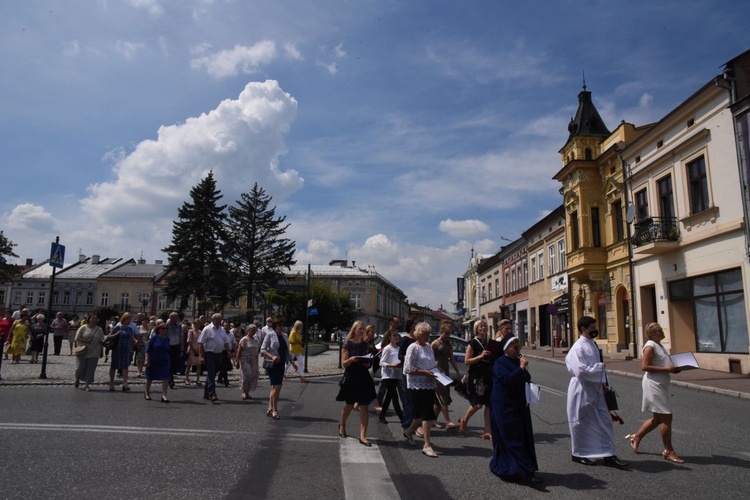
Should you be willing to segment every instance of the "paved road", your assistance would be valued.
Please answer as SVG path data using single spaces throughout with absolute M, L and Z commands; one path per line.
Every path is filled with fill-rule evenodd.
M 633 378 L 614 376 L 610 379 L 619 392 L 625 426 L 616 426 L 618 454 L 633 464 L 629 471 L 583 466 L 570 462 L 570 444 L 564 408 L 564 395 L 569 378 L 561 365 L 532 360 L 531 373 L 544 388 L 541 403 L 533 408 L 537 452 L 544 484 L 539 490 L 502 482 L 489 472 L 490 443 L 480 440 L 481 416 L 473 418 L 469 438 L 452 431 L 435 431 L 433 440 L 439 459 L 429 459 L 403 441 L 399 424 L 379 425 L 373 417 L 367 434 L 377 446 L 365 449 L 353 438 L 339 439 L 336 430 L 341 404 L 334 402 L 338 377 L 320 377 L 307 384 L 291 381 L 283 387 L 279 422 L 264 416 L 267 399 L 266 381 L 250 402 L 240 401 L 237 387 L 220 388 L 221 405 L 206 404 L 199 388 L 179 388 L 171 394 L 172 404 L 144 401 L 139 387 L 130 393 L 111 393 L 99 387 L 89 393 L 69 387 L 0 387 L 0 455 L 4 464 L 0 492 L 1 498 L 174 498 L 189 495 L 218 498 L 405 499 L 550 498 L 550 493 L 557 498 L 719 498 L 744 497 L 750 480 L 750 437 L 747 432 L 748 401 L 674 386 L 672 391 L 675 414 L 675 447 L 688 462 L 680 466 L 660 460 L 660 439 L 653 433 L 642 443 L 643 454 L 634 455 L 622 437 L 635 430 L 645 417 L 640 411 L 640 382 Z M 457 396 L 452 410 L 455 420 L 465 408 L 465 402 Z M 355 436 L 356 421 L 351 421 L 347 432 Z M 383 495 L 388 487 L 395 488 L 395 495 Z

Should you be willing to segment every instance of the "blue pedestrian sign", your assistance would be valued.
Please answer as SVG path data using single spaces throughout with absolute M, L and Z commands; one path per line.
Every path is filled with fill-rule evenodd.
M 58 243 L 53 242 L 51 245 L 50 261 L 49 262 L 50 266 L 60 269 L 63 269 L 64 262 L 65 246 Z
M 318 309 L 315 307 L 310 307 L 308 310 L 308 314 L 311 316 L 319 315 L 318 314 Z

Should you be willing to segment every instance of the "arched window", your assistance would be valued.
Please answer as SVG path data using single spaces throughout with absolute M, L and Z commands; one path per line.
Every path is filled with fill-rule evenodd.
M 585 151 L 585 159 L 588 160 L 592 160 L 593 158 L 592 151 L 590 148 L 586 148 Z

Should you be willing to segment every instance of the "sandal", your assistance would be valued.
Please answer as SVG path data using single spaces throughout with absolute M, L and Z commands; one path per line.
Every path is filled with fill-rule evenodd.
M 421 428 L 417 428 L 414 434 L 418 437 L 420 438 L 424 438 L 424 434 Z
M 485 440 L 489 440 L 492 441 L 492 435 L 489 433 L 483 433 L 481 437 L 481 439 Z
M 410 446 L 416 446 L 417 443 L 416 442 L 411 434 L 407 434 L 407 432 L 404 432 L 403 435 L 404 437 L 407 441 Z
M 437 453 L 431 448 L 433 447 L 426 447 L 422 449 L 422 454 L 423 454 L 429 457 L 436 458 L 438 457 Z
M 274 411 L 272 414 L 272 418 L 276 420 L 280 420 L 280 414 L 279 416 L 278 412 Z
M 152 399 L 149 394 L 144 394 L 144 399 L 148 401 L 151 401 Z
M 467 424 L 466 420 L 462 417 L 460 418 L 459 419 L 459 429 L 462 435 L 466 436 L 467 434 Z
M 662 454 L 662 458 L 667 461 L 680 464 L 685 463 L 685 460 L 679 457 L 674 450 L 670 451 L 664 450 Z
M 339 428 L 339 437 L 344 438 L 348 437 L 347 436 L 347 435 L 344 428 L 340 425 Z
M 640 437 L 639 439 L 635 434 L 630 434 L 625 436 L 625 439 L 629 440 L 630 444 L 632 448 L 635 453 L 639 453 L 638 449 L 640 441 Z
M 271 417 L 273 412 L 271 411 L 273 410 L 268 410 L 267 409 L 266 416 Z
M 459 425 L 452 422 L 450 422 L 446 424 L 446 428 L 447 430 L 451 430 L 456 429 L 460 427 Z
M 443 426 L 437 422 L 434 422 L 434 427 L 437 429 L 443 429 Z

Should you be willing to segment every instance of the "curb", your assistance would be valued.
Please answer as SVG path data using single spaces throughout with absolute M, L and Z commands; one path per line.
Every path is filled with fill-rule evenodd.
M 708 392 L 741 399 L 750 400 L 750 393 L 743 392 L 734 390 L 724 389 L 687 382 L 674 380 L 670 380 L 670 384 L 698 391 Z M 617 375 L 641 379 L 643 375 L 617 370 L 607 370 L 607 373 Z M 533 359 L 560 364 L 564 364 L 564 361 L 540 356 L 536 356 L 532 354 L 524 353 L 525 356 Z

